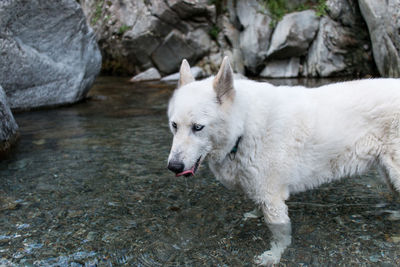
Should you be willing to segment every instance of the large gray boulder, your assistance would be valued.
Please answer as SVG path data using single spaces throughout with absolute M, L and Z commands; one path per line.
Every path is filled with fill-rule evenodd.
M 368 26 L 373 49 L 373 56 L 379 72 L 382 76 L 393 77 L 400 77 L 400 36 L 399 32 L 400 26 L 400 1 L 396 0 L 379 1 L 375 0 L 359 0 L 359 5 L 363 16 Z
M 192 65 L 210 52 L 213 41 L 209 33 L 215 22 L 215 7 L 209 4 L 209 0 L 169 0 L 161 1 L 157 0 L 139 1 L 124 0 L 114 1 L 80 0 L 81 4 L 88 20 L 96 31 L 98 41 L 104 55 L 104 70 L 114 73 L 136 74 L 155 66 L 163 75 L 178 71 L 182 59 L 186 58 Z
M 327 77 L 336 75 L 346 70 L 343 53 L 347 52 L 336 47 L 337 44 L 340 44 L 340 40 L 341 36 L 348 35 L 342 27 L 336 22 L 327 17 L 321 18 L 318 35 L 309 50 L 306 61 L 304 72 L 305 76 L 310 76 L 317 77 L 315 76 Z
M 295 12 L 285 15 L 281 21 L 277 25 L 273 33 L 269 49 L 266 55 L 271 58 L 285 58 L 298 57 L 304 55 L 315 36 L 319 26 L 319 18 L 313 10 L 306 10 L 299 12 Z
M 253 74 L 257 74 L 266 57 L 272 30 L 270 26 L 272 20 L 261 3 L 256 0 L 243 0 L 237 2 L 236 8 L 237 16 L 244 30 L 240 34 L 240 46 L 243 57 L 243 62 L 246 68 Z
M 17 136 L 18 126 L 15 120 L 7 103 L 6 95 L 1 86 L 0 87 L 0 142 L 0 154 L 8 149 L 15 141 Z
M 85 97 L 101 67 L 101 56 L 92 30 L 87 26 L 85 17 L 78 3 L 73 0 L 57 0 L 53 1 L 41 0 L 32 0 L 28 1 L 0 1 L 0 81 L 8 97 L 10 107 L 24 109 L 43 106 L 56 105 L 76 102 Z
M 172 73 L 177 70 L 184 58 L 193 63 L 198 59 L 205 55 L 210 46 L 211 41 L 207 32 L 202 29 L 195 30 L 185 35 L 175 29 L 166 36 L 164 40 L 154 51 L 151 55 L 152 61 L 162 73 Z
M 328 16 L 324 16 L 320 20 L 318 32 L 308 51 L 302 70 L 302 76 L 323 77 L 349 75 L 362 76 L 374 73 L 374 63 L 372 59 L 371 46 L 368 31 L 364 22 L 361 16 L 360 11 L 356 2 L 347 0 L 327 0 L 326 4 L 328 8 Z

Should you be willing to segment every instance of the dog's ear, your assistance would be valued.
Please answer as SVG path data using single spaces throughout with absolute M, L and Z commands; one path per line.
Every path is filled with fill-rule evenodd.
M 233 100 L 234 95 L 233 78 L 233 72 L 230 65 L 229 60 L 230 59 L 226 56 L 223 60 L 220 68 L 218 73 L 214 79 L 213 84 L 214 91 L 216 92 L 218 102 L 221 104 L 227 100 Z
M 183 59 L 180 69 L 180 77 L 178 83 L 178 88 L 179 88 L 194 81 L 194 79 L 190 69 L 190 66 L 187 60 L 185 59 Z

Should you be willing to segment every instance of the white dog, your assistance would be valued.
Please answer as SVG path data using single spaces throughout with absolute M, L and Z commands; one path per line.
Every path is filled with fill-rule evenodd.
M 182 175 L 189 176 L 194 174 L 204 159 L 208 157 L 209 166 L 216 178 L 229 188 L 238 187 L 262 210 L 265 220 L 272 234 L 270 250 L 255 258 L 256 263 L 262 265 L 271 265 L 279 262 L 283 251 L 291 242 L 291 229 L 288 209 L 285 203 L 291 193 L 300 192 L 337 179 L 364 173 L 373 165 L 378 167 L 386 181 L 400 191 L 400 80 L 392 79 L 373 79 L 339 83 L 323 86 L 317 89 L 309 89 L 299 86 L 294 87 L 282 86 L 277 87 L 270 84 L 246 80 L 234 80 L 228 58 L 225 57 L 216 77 L 194 82 L 187 60 L 182 61 L 179 84 L 170 101 L 168 111 L 170 127 L 174 137 L 167 167 L 178 176 Z

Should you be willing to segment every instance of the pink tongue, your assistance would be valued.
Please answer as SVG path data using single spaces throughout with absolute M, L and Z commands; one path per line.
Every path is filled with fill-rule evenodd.
M 194 173 L 195 165 L 189 170 L 187 170 L 183 172 L 176 174 L 176 177 L 182 176 L 188 174 L 194 175 Z

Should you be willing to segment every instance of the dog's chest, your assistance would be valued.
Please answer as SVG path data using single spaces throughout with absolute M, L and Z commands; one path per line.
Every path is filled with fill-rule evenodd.
M 240 156 L 236 155 L 235 158 L 227 156 L 221 163 L 210 161 L 209 164 L 210 168 L 213 173 L 218 181 L 220 181 L 223 185 L 229 189 L 241 189 L 246 192 L 253 186 L 254 175 L 251 175 L 251 169 L 248 164 L 246 164 Z

